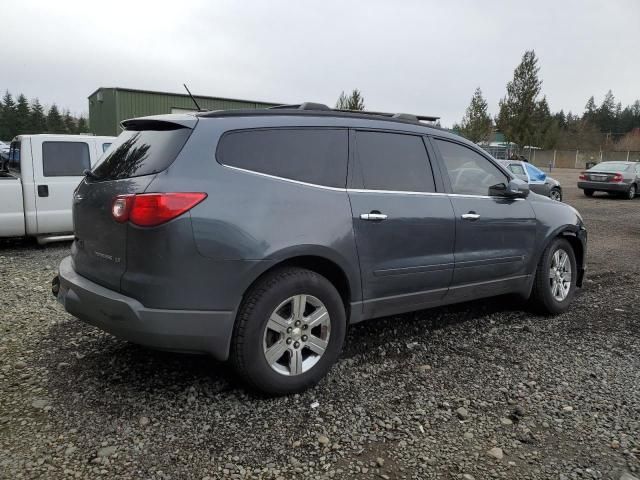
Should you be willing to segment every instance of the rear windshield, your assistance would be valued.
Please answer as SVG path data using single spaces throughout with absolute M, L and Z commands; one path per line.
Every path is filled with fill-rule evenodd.
M 630 165 L 625 163 L 619 162 L 604 162 L 594 166 L 589 170 L 593 171 L 600 172 L 623 171 L 626 171 L 629 166 Z
M 162 130 L 125 130 L 111 145 L 105 153 L 104 159 L 93 171 L 91 176 L 93 180 L 113 180 L 148 175 L 163 171 L 171 165 L 186 142 L 192 131 L 191 129 L 177 126 L 167 130 L 166 123 Z

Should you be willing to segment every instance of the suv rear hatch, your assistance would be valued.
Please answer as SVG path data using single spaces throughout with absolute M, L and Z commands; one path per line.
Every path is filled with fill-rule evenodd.
M 77 273 L 99 284 L 116 291 L 120 291 L 120 280 L 127 268 L 126 248 L 128 223 L 120 223 L 115 220 L 112 213 L 113 202 L 116 196 L 143 193 L 158 173 L 166 169 L 172 164 L 187 141 L 198 119 L 188 115 L 153 117 L 125 121 L 122 125 L 125 129 L 107 151 L 94 169 L 87 174 L 74 193 L 73 212 L 75 239 L 72 249 L 74 268 Z

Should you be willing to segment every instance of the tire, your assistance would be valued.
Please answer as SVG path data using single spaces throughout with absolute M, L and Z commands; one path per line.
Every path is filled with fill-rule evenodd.
M 636 195 L 637 189 L 635 184 L 632 184 L 626 194 L 625 198 L 628 200 L 632 200 L 634 199 Z
M 554 200 L 561 202 L 562 202 L 562 192 L 560 188 L 556 187 L 555 187 L 551 189 L 549 197 Z
M 547 314 L 560 314 L 567 310 L 575 293 L 576 285 L 577 270 L 575 254 L 573 248 L 567 240 L 562 238 L 556 238 L 545 249 L 537 266 L 531 298 L 532 304 L 539 312 Z M 570 267 L 570 278 L 568 282 L 566 272 L 560 277 L 552 278 L 550 275 L 558 257 L 553 258 L 557 252 L 565 252 L 567 257 L 566 261 Z M 563 277 L 563 287 L 568 286 L 568 291 L 555 290 L 554 285 L 554 281 L 556 282 Z M 564 298 L 559 298 L 564 293 Z M 563 254 L 559 253 L 561 259 Z M 558 295 L 554 294 L 556 291 Z
M 251 388 L 273 395 L 284 395 L 303 391 L 319 382 L 327 373 L 340 355 L 345 336 L 347 324 L 345 306 L 336 288 L 324 277 L 314 272 L 300 268 L 282 268 L 268 274 L 249 290 L 240 307 L 232 340 L 230 360 L 238 374 Z M 304 303 L 304 307 L 295 312 L 296 306 Z M 314 315 L 320 318 L 313 324 Z M 271 361 L 267 360 L 267 355 L 271 355 Z
M 592 197 L 594 193 L 594 190 L 588 189 L 584 189 L 583 191 L 585 196 L 590 197 Z

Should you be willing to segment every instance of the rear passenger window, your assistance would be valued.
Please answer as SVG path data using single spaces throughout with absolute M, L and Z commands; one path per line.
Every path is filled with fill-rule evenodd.
M 363 131 L 356 131 L 356 150 L 354 175 L 352 181 L 353 187 L 374 190 L 429 192 L 435 192 L 434 178 L 424 142 L 421 136 L 381 132 Z
M 81 176 L 84 170 L 90 168 L 90 160 L 88 144 L 83 142 L 43 142 L 42 147 L 43 169 L 43 173 L 45 177 L 63 176 Z
M 225 134 L 220 141 L 217 153 L 218 161 L 225 165 L 308 183 L 333 187 L 344 188 L 346 183 L 348 152 L 348 137 L 346 129 L 270 129 L 235 131 Z
M 458 194 L 485 196 L 489 196 L 489 187 L 501 183 L 506 183 L 508 179 L 497 166 L 493 165 L 488 159 L 471 149 L 452 142 L 436 139 L 434 140 L 441 154 L 451 182 L 453 193 Z

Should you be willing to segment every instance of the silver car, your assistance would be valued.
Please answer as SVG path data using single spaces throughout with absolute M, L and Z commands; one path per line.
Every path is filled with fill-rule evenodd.
M 612 161 L 607 162 L 602 162 L 585 171 L 580 174 L 577 186 L 584 191 L 585 195 L 590 197 L 597 191 L 602 191 L 611 194 L 617 194 L 623 196 L 628 199 L 632 199 L 637 195 L 640 188 L 640 162 Z
M 556 180 L 548 176 L 547 174 L 530 163 L 518 160 L 500 160 L 500 163 L 506 167 L 510 171 L 519 178 L 529 183 L 531 191 L 548 197 L 557 201 L 562 201 L 563 195 L 561 184 Z

